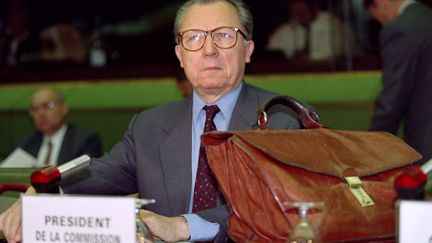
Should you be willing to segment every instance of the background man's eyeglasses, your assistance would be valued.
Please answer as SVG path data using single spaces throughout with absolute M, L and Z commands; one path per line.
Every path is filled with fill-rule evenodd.
M 55 108 L 58 102 L 59 101 L 49 101 L 47 102 L 46 102 L 36 106 L 32 106 L 30 109 L 30 113 L 34 114 L 40 111 L 44 111 L 51 110 Z
M 207 31 L 196 29 L 187 30 L 179 33 L 178 36 L 178 41 L 186 50 L 191 51 L 197 51 L 203 47 L 206 40 L 207 35 L 211 36 L 214 44 L 218 47 L 223 49 L 227 49 L 231 48 L 236 45 L 237 39 L 237 33 L 239 33 L 247 40 L 246 36 L 239 28 L 229 27 L 220 27 L 212 30 Z

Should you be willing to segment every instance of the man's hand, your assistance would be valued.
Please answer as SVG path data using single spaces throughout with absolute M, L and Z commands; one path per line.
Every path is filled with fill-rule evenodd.
M 139 215 L 140 219 L 144 222 L 152 234 L 159 239 L 168 242 L 173 242 L 177 241 L 188 240 L 190 236 L 188 224 L 184 217 L 178 216 L 180 217 L 167 217 L 153 213 L 153 212 L 145 210 L 140 210 Z
M 0 231 L 3 231 L 3 233 L 9 243 L 16 243 L 20 241 L 21 241 L 21 200 L 17 200 L 13 205 L 0 215 Z M 36 193 L 34 189 L 35 188 L 30 187 L 26 192 L 26 194 L 34 194 Z
M 21 239 L 21 201 L 19 200 L 13 204 L 10 208 L 0 215 L 0 231 L 3 231 L 3 233 L 9 243 L 15 243 L 20 241 Z

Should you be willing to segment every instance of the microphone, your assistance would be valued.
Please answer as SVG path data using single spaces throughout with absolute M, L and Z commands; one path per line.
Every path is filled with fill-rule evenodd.
M 426 162 L 421 166 L 421 170 L 426 174 L 430 173 L 432 170 L 432 158 Z
M 59 193 L 58 185 L 61 180 L 89 166 L 91 160 L 88 155 L 83 155 L 59 166 L 49 166 L 37 171 L 33 172 L 30 178 L 31 184 L 36 190 L 39 193 Z
M 413 166 L 408 169 L 398 177 L 396 178 L 395 183 L 395 188 L 398 194 L 398 199 L 413 200 L 424 200 L 424 188 L 426 184 L 428 179 L 427 174 L 432 171 L 432 159 L 431 159 L 425 163 L 421 166 Z

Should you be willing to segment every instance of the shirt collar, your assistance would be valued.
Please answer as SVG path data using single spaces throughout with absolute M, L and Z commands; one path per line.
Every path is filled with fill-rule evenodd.
M 407 0 L 400 6 L 398 14 L 400 15 L 405 11 L 408 6 L 416 2 L 414 1 L 416 0 Z
M 220 113 L 225 117 L 227 121 L 229 121 L 235 105 L 243 85 L 242 81 L 239 86 L 224 96 L 215 103 L 219 108 L 220 109 Z M 196 121 L 202 109 L 205 105 L 207 105 L 195 91 L 193 91 L 193 98 L 192 117 L 193 121 Z
M 47 141 L 51 141 L 52 144 L 58 144 L 62 141 L 67 129 L 67 127 L 64 123 L 61 128 L 50 137 L 44 135 L 44 142 L 47 143 L 49 142 Z

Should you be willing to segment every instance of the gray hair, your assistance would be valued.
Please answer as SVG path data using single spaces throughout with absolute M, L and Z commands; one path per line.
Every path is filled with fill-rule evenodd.
M 241 23 L 246 31 L 246 35 L 248 40 L 252 39 L 253 31 L 253 18 L 248 6 L 241 0 L 187 0 L 178 10 L 175 18 L 174 29 L 174 34 L 175 42 L 178 43 L 177 37 L 180 30 L 180 25 L 183 19 L 183 17 L 187 10 L 192 6 L 196 4 L 211 4 L 215 3 L 219 1 L 224 1 L 234 6 L 239 16 Z

